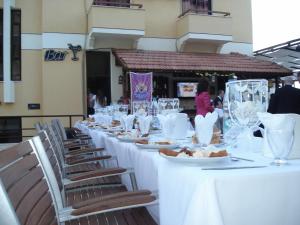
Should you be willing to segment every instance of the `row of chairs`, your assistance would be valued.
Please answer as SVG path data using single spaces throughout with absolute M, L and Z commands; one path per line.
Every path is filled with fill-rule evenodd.
M 53 120 L 50 125 L 37 124 L 38 135 L 26 141 L 7 149 L 0 151 L 0 225 L 41 225 L 64 224 L 73 224 L 138 225 L 146 224 L 151 225 L 156 224 L 144 206 L 156 204 L 158 200 L 154 194 L 147 190 L 137 190 L 134 174 L 131 169 L 116 167 L 107 167 L 104 162 L 113 158 L 106 153 L 105 149 L 94 148 L 91 144 L 91 140 L 89 136 L 82 134 L 76 130 L 75 138 L 69 139 L 62 134 L 66 132 L 61 127 L 60 121 Z M 127 191 L 126 187 L 121 183 L 120 175 L 129 175 L 131 178 L 133 191 Z

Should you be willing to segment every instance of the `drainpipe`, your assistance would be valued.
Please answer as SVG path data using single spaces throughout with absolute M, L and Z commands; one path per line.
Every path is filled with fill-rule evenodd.
M 8 0 L 4 0 L 3 3 L 3 76 L 3 85 L 3 89 L 4 103 L 14 103 L 15 101 L 15 90 L 14 83 L 11 79 L 11 7 L 13 6 L 14 2 L 15 1 Z

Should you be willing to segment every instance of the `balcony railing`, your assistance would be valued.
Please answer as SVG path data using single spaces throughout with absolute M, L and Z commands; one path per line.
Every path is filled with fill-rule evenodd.
M 96 6 L 107 6 L 120 7 L 133 8 L 135 7 L 140 9 L 144 6 L 141 4 L 136 4 L 128 2 L 120 1 L 121 0 L 117 1 L 110 1 L 98 0 L 94 0 L 93 5 Z
M 119 37 L 123 37 L 133 39 L 135 39 L 145 35 L 145 11 L 142 4 L 135 4 L 127 3 L 124 1 L 114 1 L 94 0 L 93 4 L 89 11 L 88 16 L 88 29 L 91 36 L 97 36 L 98 39 L 100 36 Z
M 187 10 L 178 16 L 178 18 L 180 18 L 184 16 L 189 13 L 201 14 L 206 15 L 218 15 L 223 16 L 225 17 L 230 16 L 230 12 L 217 11 L 203 10 L 202 10 L 191 9 Z

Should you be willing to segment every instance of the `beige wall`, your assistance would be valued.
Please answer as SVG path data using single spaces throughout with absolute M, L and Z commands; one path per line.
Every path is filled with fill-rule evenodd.
M 21 32 L 24 33 L 41 33 L 42 23 L 42 1 L 40 0 L 16 0 L 16 6 L 17 8 L 21 8 Z
M 181 13 L 181 5 L 179 0 L 144 0 L 142 2 L 146 11 L 145 19 L 146 27 L 145 33 L 145 37 L 151 37 L 172 38 L 176 38 L 176 21 L 178 17 Z
M 225 0 L 227 1 L 221 0 L 214 0 L 213 3 L 213 10 L 230 12 L 231 14 L 232 19 L 232 23 L 233 41 L 235 42 L 239 42 L 252 43 L 252 17 L 251 0 Z
M 185 52 L 201 52 L 212 53 L 216 53 L 219 46 L 218 44 L 206 42 L 200 42 L 202 43 L 196 42 L 188 42 L 184 45 L 183 50 Z
M 192 13 L 193 14 L 187 14 L 179 19 L 177 21 L 177 37 L 181 37 L 186 34 L 189 33 L 202 33 L 209 34 L 228 35 L 232 35 L 232 18 L 230 17 L 218 16 L 213 16 L 196 14 Z
M 42 62 L 42 56 L 41 51 L 29 50 L 23 50 L 22 53 L 22 68 L 21 66 L 22 74 L 21 81 L 15 82 L 15 90 L 16 102 L 13 104 L 6 104 L 2 103 L 0 106 L 1 116 L 18 115 L 36 115 L 41 114 L 42 110 L 28 110 L 28 103 L 40 103 L 42 107 L 41 89 L 42 90 L 41 84 Z M 0 86 L 0 90 L 1 102 L 3 102 L 3 84 L 1 81 Z
M 88 19 L 88 29 L 90 32 L 91 28 L 109 28 L 120 29 L 124 29 L 145 30 L 145 10 L 141 9 L 122 8 L 110 7 L 102 7 L 92 6 L 89 12 Z
M 42 28 L 43 32 L 48 32 L 69 33 L 82 33 L 80 34 L 86 33 L 86 22 L 85 5 L 85 1 L 81 0 L 39 0 L 43 2 L 42 4 L 42 16 L 43 14 L 42 23 Z
M 70 50 L 69 53 L 66 57 L 64 61 L 59 62 L 55 62 L 43 61 L 42 74 L 43 79 L 42 82 L 43 88 L 42 92 L 43 100 L 43 109 L 44 113 L 51 114 L 83 114 L 83 86 L 82 79 L 83 81 L 82 72 L 83 72 L 82 65 L 82 52 L 76 53 L 80 59 L 79 61 L 71 61 L 71 54 Z M 65 51 L 65 49 L 55 49 L 61 51 Z

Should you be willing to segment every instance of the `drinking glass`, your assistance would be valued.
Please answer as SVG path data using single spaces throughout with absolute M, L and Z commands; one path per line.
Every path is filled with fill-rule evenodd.
M 263 79 L 252 80 L 243 80 L 231 81 L 226 83 L 226 96 L 229 113 L 231 119 L 233 123 L 239 126 L 244 127 L 253 128 L 259 124 L 259 120 L 256 112 L 266 112 L 268 107 L 268 81 Z
M 161 110 L 165 110 L 167 105 L 167 101 L 164 99 L 159 99 L 159 103 L 161 106 Z
M 270 148 L 273 154 L 274 158 L 273 162 L 270 164 L 278 166 L 287 164 L 287 158 L 290 152 L 293 145 L 294 139 L 294 127 L 295 123 L 294 122 L 292 129 L 266 129 L 265 137 Z
M 227 141 L 230 136 L 229 140 L 230 144 L 229 145 L 233 147 L 238 145 L 238 139 L 243 139 L 250 144 L 254 140 L 253 131 L 256 130 L 260 122 L 256 112 L 266 112 L 268 107 L 268 81 L 263 79 L 251 79 L 249 80 L 240 80 L 230 81 L 226 83 L 225 102 L 224 102 L 228 107 L 228 112 L 232 125 L 231 129 L 231 134 L 227 136 L 228 130 L 225 134 Z

